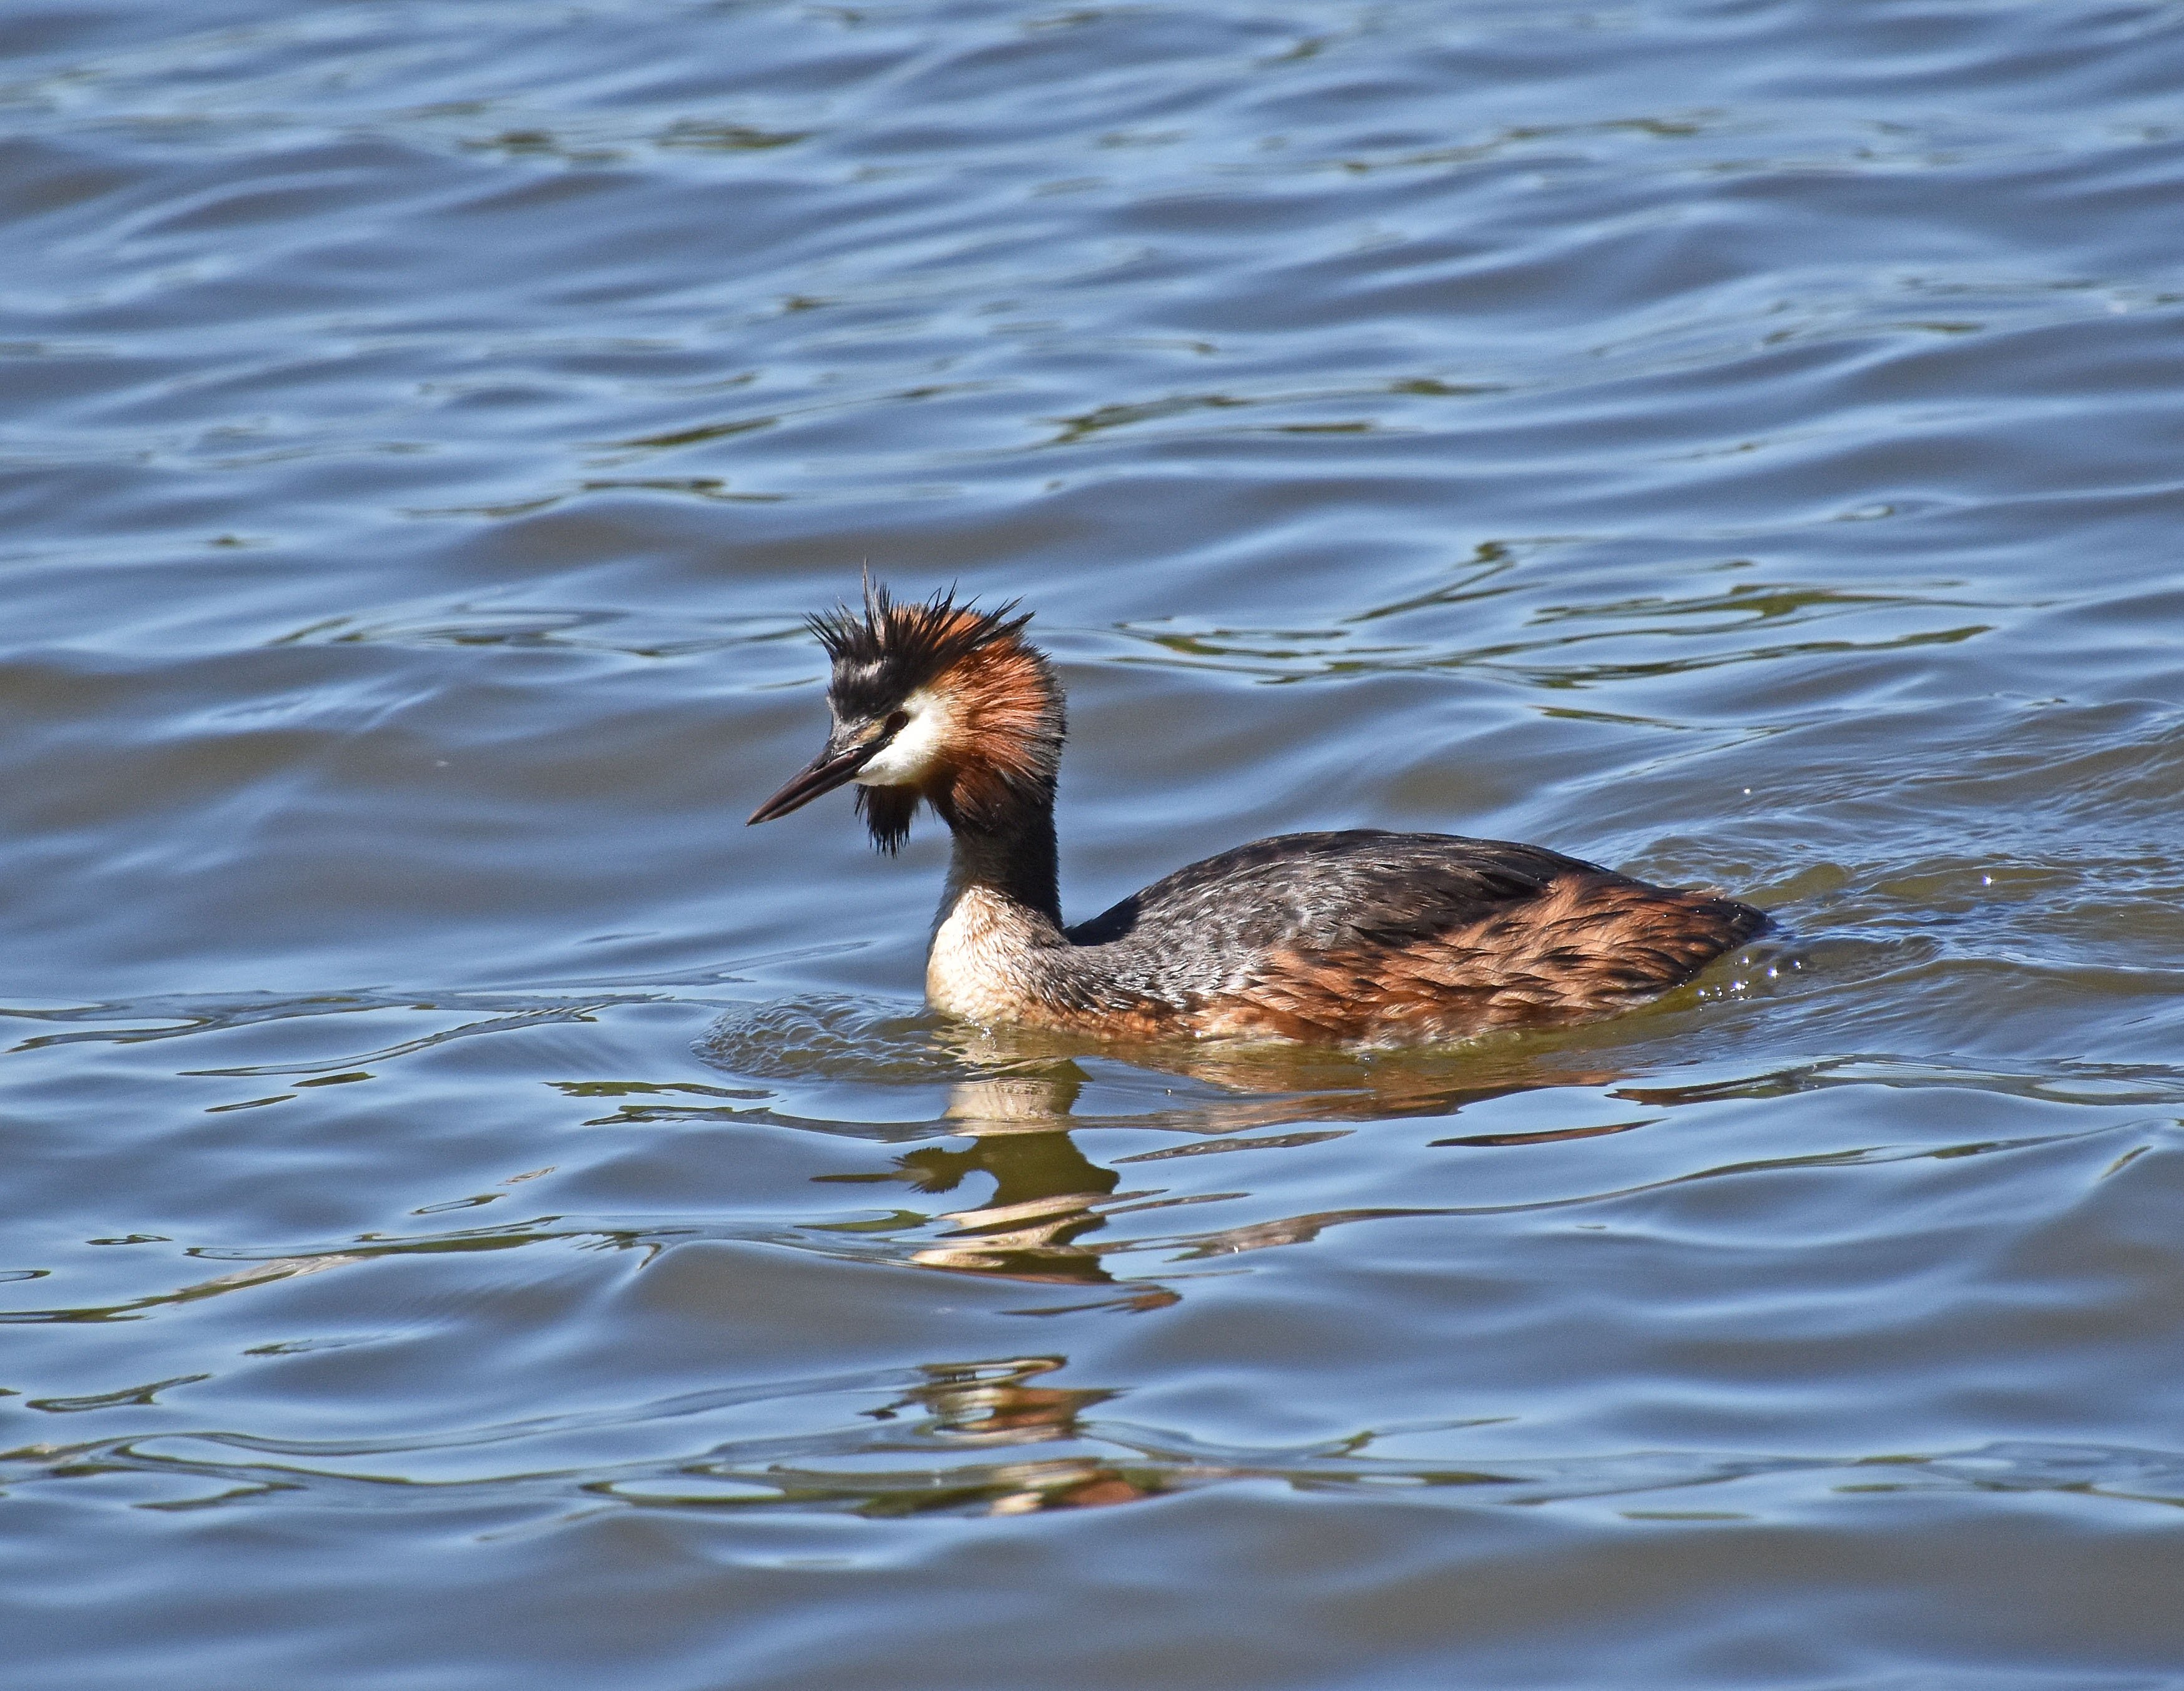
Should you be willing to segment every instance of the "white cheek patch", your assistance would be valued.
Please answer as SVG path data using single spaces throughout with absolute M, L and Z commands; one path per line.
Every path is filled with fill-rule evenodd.
M 953 722 L 943 700 L 921 690 L 908 696 L 902 707 L 909 720 L 881 752 L 866 763 L 855 778 L 855 784 L 870 786 L 918 786 L 938 767 Z

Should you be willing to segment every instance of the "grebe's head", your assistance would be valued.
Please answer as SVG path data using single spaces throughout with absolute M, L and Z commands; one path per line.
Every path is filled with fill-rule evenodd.
M 845 784 L 857 784 L 857 804 L 878 847 L 891 853 L 901 845 L 919 801 L 929 801 L 951 826 L 997 829 L 1018 806 L 1050 800 L 1064 730 L 1062 693 L 1045 656 L 1020 638 L 1030 614 L 1013 615 L 1014 601 L 988 612 L 955 604 L 950 593 L 905 605 L 866 578 L 861 611 L 844 606 L 807 620 L 833 661 L 827 694 L 833 728 L 820 755 L 749 817 L 750 823 L 772 821 Z

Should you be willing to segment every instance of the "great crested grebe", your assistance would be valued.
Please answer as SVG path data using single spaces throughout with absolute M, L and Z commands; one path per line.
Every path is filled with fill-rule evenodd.
M 1396 1044 L 1456 1039 L 1506 1026 L 1563 1024 L 1605 1016 L 1663 993 L 1767 926 L 1764 914 L 1714 890 L 1664 889 L 1533 845 L 1361 829 L 1266 838 L 1184 868 L 1089 921 L 1065 928 L 1059 907 L 1054 804 L 1065 727 L 1062 690 L 1045 656 L 1022 638 L 1030 615 L 956 605 L 948 594 L 903 604 L 867 580 L 861 614 L 845 606 L 807 620 L 831 657 L 832 733 L 819 756 L 750 816 L 751 824 L 780 818 L 843 784 L 856 784 L 856 804 L 879 850 L 896 851 L 923 801 L 950 827 L 954 854 L 928 955 L 926 994 L 934 1008 L 972 1021 L 1129 1037 L 1215 1036 L 1322 1043 Z

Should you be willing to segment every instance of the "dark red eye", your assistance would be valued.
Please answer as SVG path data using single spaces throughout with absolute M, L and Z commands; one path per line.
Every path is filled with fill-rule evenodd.
M 906 712 L 898 711 L 889 715 L 883 725 L 883 732 L 890 737 L 898 733 L 907 725 L 909 719 Z

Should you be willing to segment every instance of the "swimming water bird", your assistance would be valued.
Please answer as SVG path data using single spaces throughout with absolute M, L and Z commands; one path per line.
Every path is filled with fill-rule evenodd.
M 1128 1037 L 1223 1037 L 1328 1044 L 1392 1045 L 1460 1039 L 1496 1028 L 1590 1021 L 1658 996 L 1766 927 L 1764 914 L 1716 890 L 1662 888 L 1539 846 L 1447 835 L 1362 829 L 1287 834 L 1251 843 L 1183 868 L 1089 921 L 1065 927 L 1059 906 L 1054 806 L 1065 726 L 1062 689 L 1046 656 L 1022 637 L 1030 615 L 955 604 L 950 594 L 903 603 L 867 580 L 861 611 L 845 606 L 807 620 L 831 657 L 832 731 L 820 756 L 752 813 L 751 824 L 775 819 L 848 784 L 876 846 L 892 854 L 923 802 L 951 829 L 954 854 L 928 958 L 927 996 L 935 1008 L 974 1022 Z

